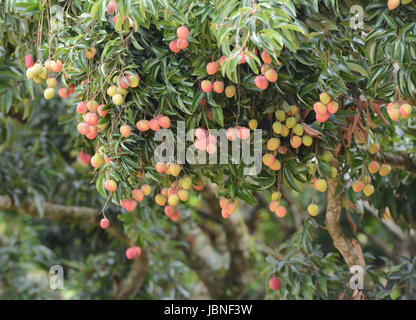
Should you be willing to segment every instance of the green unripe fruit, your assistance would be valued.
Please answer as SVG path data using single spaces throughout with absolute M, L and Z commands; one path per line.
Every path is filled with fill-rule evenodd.
M 314 164 L 312 163 L 310 163 L 307 165 L 309 170 L 309 174 L 313 175 L 311 176 L 315 175 L 316 171 L 316 168 Z
M 325 92 L 320 94 L 320 99 L 321 103 L 324 103 L 322 104 L 327 105 L 331 100 L 331 98 L 328 93 Z
M 33 80 L 36 84 L 40 84 L 42 81 L 42 79 L 37 76 L 35 76 L 34 75 Z
M 321 192 L 326 192 L 327 188 L 327 184 L 325 180 L 323 179 L 317 179 L 315 182 L 315 189 Z
M 283 127 L 282 123 L 278 122 L 274 122 L 272 126 L 274 133 L 279 134 L 283 133 L 282 132 Z
M 364 195 L 368 197 L 372 195 L 374 192 L 374 186 L 370 184 L 369 184 L 365 186 L 363 190 Z
M 117 86 L 113 85 L 111 86 L 107 89 L 107 94 L 111 97 L 113 97 L 117 92 Z
M 41 67 L 39 74 L 38 72 L 38 77 L 43 80 L 46 80 L 48 76 L 48 72 L 46 68 L 45 67 Z
M 301 136 L 303 135 L 304 131 L 303 126 L 300 124 L 296 124 L 293 129 L 293 131 L 296 135 Z
M 312 145 L 313 141 L 313 138 L 311 136 L 305 135 L 303 136 L 302 137 L 302 142 L 305 146 L 309 146 L 308 147 Z
M 48 78 L 46 81 L 46 83 L 49 89 L 50 88 L 55 88 L 57 85 L 57 80 L 54 78 Z
M 46 90 L 45 88 L 44 95 L 45 99 L 49 100 L 53 98 L 55 92 L 53 88 L 47 88 Z
M 191 178 L 187 177 L 185 177 L 181 179 L 179 183 L 181 188 L 185 190 L 189 190 L 190 189 L 192 185 L 192 181 Z
M 104 165 L 105 161 L 102 155 L 98 153 L 96 153 L 91 159 L 91 165 L 95 168 L 97 168 L 103 165 Z
M 120 94 L 119 93 L 115 94 L 112 98 L 112 100 L 115 105 L 119 105 L 123 104 L 124 100 L 123 96 Z
M 286 122 L 286 126 L 290 129 L 293 129 L 291 128 L 295 127 L 296 123 L 297 123 L 295 118 L 294 117 L 291 117 L 287 118 Z
M 273 192 L 271 197 L 273 201 L 274 200 L 280 200 L 281 198 L 281 192 L 277 191 L 276 191 L 274 192 Z
M 168 197 L 168 203 L 170 206 L 174 206 L 178 205 L 179 201 L 179 196 L 177 194 L 173 194 Z
M 334 157 L 332 153 L 332 152 L 329 151 L 325 151 L 322 157 L 326 162 L 331 162 L 334 158 Z
M 308 213 L 312 216 L 317 216 L 319 212 L 319 207 L 315 204 L 310 204 L 307 209 Z
M 282 110 L 277 110 L 275 114 L 277 120 L 281 122 L 285 121 L 286 119 L 286 113 Z
M 269 140 L 267 144 L 267 148 L 269 151 L 273 151 L 277 149 L 280 145 L 280 139 L 276 138 L 273 138 L 269 139 Z
M 331 167 L 331 177 L 334 178 L 336 177 L 338 173 L 336 168 L 335 167 Z

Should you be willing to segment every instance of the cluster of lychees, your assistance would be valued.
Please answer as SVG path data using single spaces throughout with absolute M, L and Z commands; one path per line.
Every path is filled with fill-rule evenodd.
M 175 53 L 179 53 L 181 50 L 185 50 L 188 46 L 189 44 L 187 39 L 189 35 L 189 31 L 187 27 L 186 26 L 182 26 L 177 28 L 176 33 L 178 38 L 174 40 L 169 43 L 169 47 L 171 51 Z
M 338 102 L 333 100 L 332 99 L 328 93 L 324 92 L 320 94 L 320 101 L 315 103 L 313 107 L 316 114 L 316 121 L 321 122 L 326 122 L 329 118 L 331 114 L 335 114 L 338 110 L 339 106 Z

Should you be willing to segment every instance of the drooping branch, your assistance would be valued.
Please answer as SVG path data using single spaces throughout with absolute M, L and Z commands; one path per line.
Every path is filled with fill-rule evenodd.
M 20 206 L 16 206 L 10 196 L 6 195 L 0 195 L 0 210 L 15 210 L 23 214 L 33 217 L 46 219 L 59 222 L 85 224 L 97 226 L 99 216 L 97 210 L 92 208 L 75 206 L 68 206 L 50 203 L 47 202 L 43 204 L 44 211 L 41 215 L 33 199 L 29 198 L 25 198 Z M 116 289 L 114 294 L 116 299 L 132 299 L 140 288 L 149 268 L 149 260 L 147 250 L 142 250 L 141 256 L 133 260 L 129 273 Z M 114 236 L 127 245 L 130 245 L 129 237 L 121 230 L 111 224 L 107 231 Z
M 335 179 L 327 179 L 328 189 L 327 199 L 326 224 L 329 233 L 333 241 L 334 245 L 338 250 L 341 254 L 348 266 L 350 267 L 358 264 L 358 260 L 355 254 L 354 249 L 351 243 L 344 232 L 340 223 L 342 208 L 341 197 L 341 193 L 336 194 L 337 190 L 339 186 L 339 181 L 336 177 Z
M 224 231 L 227 250 L 230 256 L 228 267 L 225 275 L 211 268 L 206 256 L 202 256 L 196 247 L 189 246 L 183 247 L 183 251 L 186 257 L 188 266 L 196 272 L 201 280 L 205 285 L 213 299 L 237 299 L 242 296 L 251 279 L 249 240 L 249 233 L 245 222 L 241 212 L 235 212 L 230 219 L 223 219 L 221 216 L 221 210 L 219 202 L 211 188 L 207 186 L 203 193 L 203 199 L 207 206 L 206 214 L 220 218 L 219 223 Z
M 404 155 L 398 154 L 392 155 L 394 154 L 382 153 L 377 153 L 375 157 L 378 161 L 388 164 L 399 169 L 407 171 L 411 173 L 415 176 L 416 174 L 416 163 L 410 158 Z

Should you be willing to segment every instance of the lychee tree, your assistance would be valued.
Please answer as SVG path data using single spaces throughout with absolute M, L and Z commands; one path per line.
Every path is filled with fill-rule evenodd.
M 308 212 L 307 225 L 325 221 L 326 229 L 347 265 L 366 264 L 359 241 L 344 232 L 339 220 L 345 216 L 352 229 L 356 228 L 355 213 L 377 209 L 409 229 L 416 222 L 409 208 L 415 201 L 405 190 L 411 190 L 416 167 L 410 156 L 415 153 L 413 107 L 415 103 L 415 3 L 405 1 L 399 6 L 391 1 L 275 1 L 120 1 L 110 2 L 101 0 L 64 2 L 58 12 L 53 3 L 37 1 L 19 2 L 4 10 L 14 14 L 3 18 L 11 28 L 5 31 L 4 38 L 14 46 L 14 57 L 26 66 L 26 79 L 20 90 L 40 89 L 47 101 L 57 95 L 64 99 L 69 97 L 71 106 L 61 117 L 83 159 L 92 165 L 93 180 L 100 195 L 106 200 L 100 224 L 104 230 L 112 225 L 106 214 L 106 207 L 110 202 L 131 213 L 119 215 L 130 241 L 126 253 L 127 259 L 133 259 L 152 246 L 151 226 L 167 216 L 173 225 L 200 219 L 201 212 L 192 210 L 192 198 L 202 196 L 210 205 L 209 215 L 220 217 L 232 252 L 227 282 L 222 282 L 201 268 L 203 264 L 188 247 L 185 252 L 189 262 L 207 287 L 212 297 L 240 297 L 249 280 L 249 259 L 246 221 L 237 208 L 243 203 L 256 207 L 262 201 L 278 219 L 286 219 L 289 205 L 284 189 L 302 193 L 308 186 L 312 190 L 305 208 Z M 161 128 L 170 129 L 176 136 L 178 121 L 184 121 L 186 130 L 196 129 L 194 141 L 177 141 L 209 154 L 216 154 L 218 141 L 209 130 L 226 128 L 228 140 L 254 141 L 254 130 L 262 129 L 262 170 L 258 176 L 244 175 L 247 164 L 200 164 L 162 163 L 155 161 L 155 135 Z M 13 102 L 28 94 L 16 94 L 17 87 L 8 84 L 1 97 L 3 114 L 9 115 L 12 104 L 16 112 L 25 105 Z M 290 266 L 279 253 L 268 259 L 272 271 L 290 279 Z M 365 13 L 363 29 L 351 26 L 351 6 L 358 3 Z M 281 280 L 272 277 L 270 287 L 279 289 Z M 29 116 L 34 111 L 26 107 L 23 112 Z M 176 238 L 184 237 L 179 226 Z M 305 280 L 305 288 L 315 279 Z M 304 297 L 312 297 L 307 289 Z

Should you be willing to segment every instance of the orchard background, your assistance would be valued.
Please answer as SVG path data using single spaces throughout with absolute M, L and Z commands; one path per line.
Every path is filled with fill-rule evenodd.
M 0 297 L 11 299 L 43 298 L 72 299 L 199 299 L 414 299 L 416 295 L 415 180 L 416 127 L 414 107 L 416 103 L 416 3 L 408 0 L 349 1 L 327 0 L 224 0 L 48 1 L 1 1 L 0 11 Z M 177 121 L 185 121 L 186 130 L 197 129 L 196 142 L 179 142 L 213 155 L 217 149 L 209 130 L 226 128 L 228 139 L 254 142 L 253 129 L 262 129 L 262 172 L 256 176 L 244 176 L 245 163 L 229 164 L 155 164 L 155 133 L 161 128 L 171 128 L 175 134 Z M 62 265 L 65 271 L 65 290 L 50 290 L 47 279 L 50 265 Z M 365 290 L 351 290 L 349 267 L 356 265 L 365 267 Z M 364 28 L 353 28 L 351 6 L 362 7 Z

